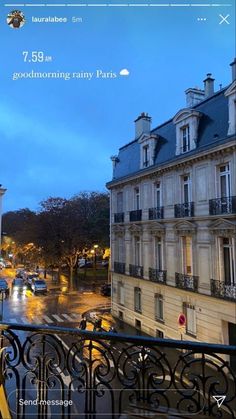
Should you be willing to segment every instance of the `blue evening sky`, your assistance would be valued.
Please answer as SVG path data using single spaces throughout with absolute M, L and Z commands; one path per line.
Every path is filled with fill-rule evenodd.
M 235 27 L 232 8 L 226 7 L 145 7 L 116 7 L 19 7 L 25 14 L 27 22 L 22 29 L 12 29 L 6 25 L 5 17 L 14 7 L 1 6 L 0 34 L 1 42 L 0 88 L 0 183 L 8 189 L 4 199 L 4 211 L 26 207 L 37 209 L 40 201 L 50 196 L 69 197 L 81 191 L 104 191 L 106 182 L 110 180 L 112 174 L 110 156 L 118 153 L 118 148 L 134 138 L 134 120 L 143 110 L 152 116 L 153 127 L 173 116 L 179 109 L 185 106 L 184 90 L 190 87 L 202 87 L 206 73 L 211 72 L 216 79 L 215 84 L 217 91 L 220 84 L 227 85 L 231 80 L 231 69 L 229 65 L 235 56 Z M 126 67 L 130 72 L 130 76 L 113 79 L 71 80 L 12 80 L 13 72 L 46 71 L 66 71 L 70 72 L 103 70 L 117 72 Z M 23 63 L 22 51 L 43 51 L 47 55 L 53 56 L 53 63 Z M 51 16 L 68 17 L 69 24 L 35 24 L 31 22 L 32 15 L 36 17 Z M 230 14 L 230 25 L 224 24 L 219 25 L 219 14 Z M 83 23 L 76 24 L 69 21 L 74 16 L 83 18 Z M 205 22 L 197 21 L 198 17 L 208 18 Z M 165 3 L 156 0 L 152 3 Z M 112 1 L 117 3 L 125 0 Z

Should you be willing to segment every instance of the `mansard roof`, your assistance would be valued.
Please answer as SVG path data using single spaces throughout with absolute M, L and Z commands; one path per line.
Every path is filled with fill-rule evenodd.
M 191 111 L 195 110 L 201 114 L 198 131 L 197 148 L 184 154 L 185 157 L 190 156 L 218 145 L 228 140 L 228 98 L 224 96 L 226 91 L 230 86 L 225 87 L 210 97 L 204 100 L 191 108 Z M 174 118 L 178 113 L 172 118 L 152 130 L 150 135 L 154 134 L 158 136 L 155 159 L 153 168 L 160 165 L 181 159 L 182 155 L 176 156 L 176 127 L 174 123 Z M 140 145 L 137 139 L 132 141 L 128 144 L 120 148 L 118 157 L 119 159 L 114 169 L 114 174 L 113 181 L 148 169 L 140 169 Z

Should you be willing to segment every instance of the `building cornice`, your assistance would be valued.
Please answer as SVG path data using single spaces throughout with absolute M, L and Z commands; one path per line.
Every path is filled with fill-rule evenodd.
M 201 151 L 190 156 L 183 156 L 181 159 L 178 155 L 178 160 L 169 162 L 163 163 L 159 165 L 152 166 L 151 168 L 144 171 L 139 171 L 121 178 L 112 180 L 106 184 L 107 188 L 110 189 L 114 188 L 117 186 L 121 187 L 131 183 L 136 182 L 141 179 L 151 178 L 158 175 L 171 171 L 174 169 L 184 168 L 196 162 L 221 156 L 225 155 L 226 153 L 236 149 L 236 139 L 234 134 L 227 142 L 223 144 L 221 143 L 213 148 Z

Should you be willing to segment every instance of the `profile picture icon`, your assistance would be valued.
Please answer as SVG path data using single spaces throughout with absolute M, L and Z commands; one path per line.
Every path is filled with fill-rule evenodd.
M 22 27 L 25 24 L 26 20 L 24 15 L 21 11 L 17 10 L 12 10 L 7 16 L 7 23 L 11 28 L 18 29 Z

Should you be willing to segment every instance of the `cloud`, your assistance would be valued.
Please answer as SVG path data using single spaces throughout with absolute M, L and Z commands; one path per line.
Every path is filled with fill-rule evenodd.
M 126 69 L 122 69 L 119 74 L 122 76 L 127 76 L 131 73 Z

